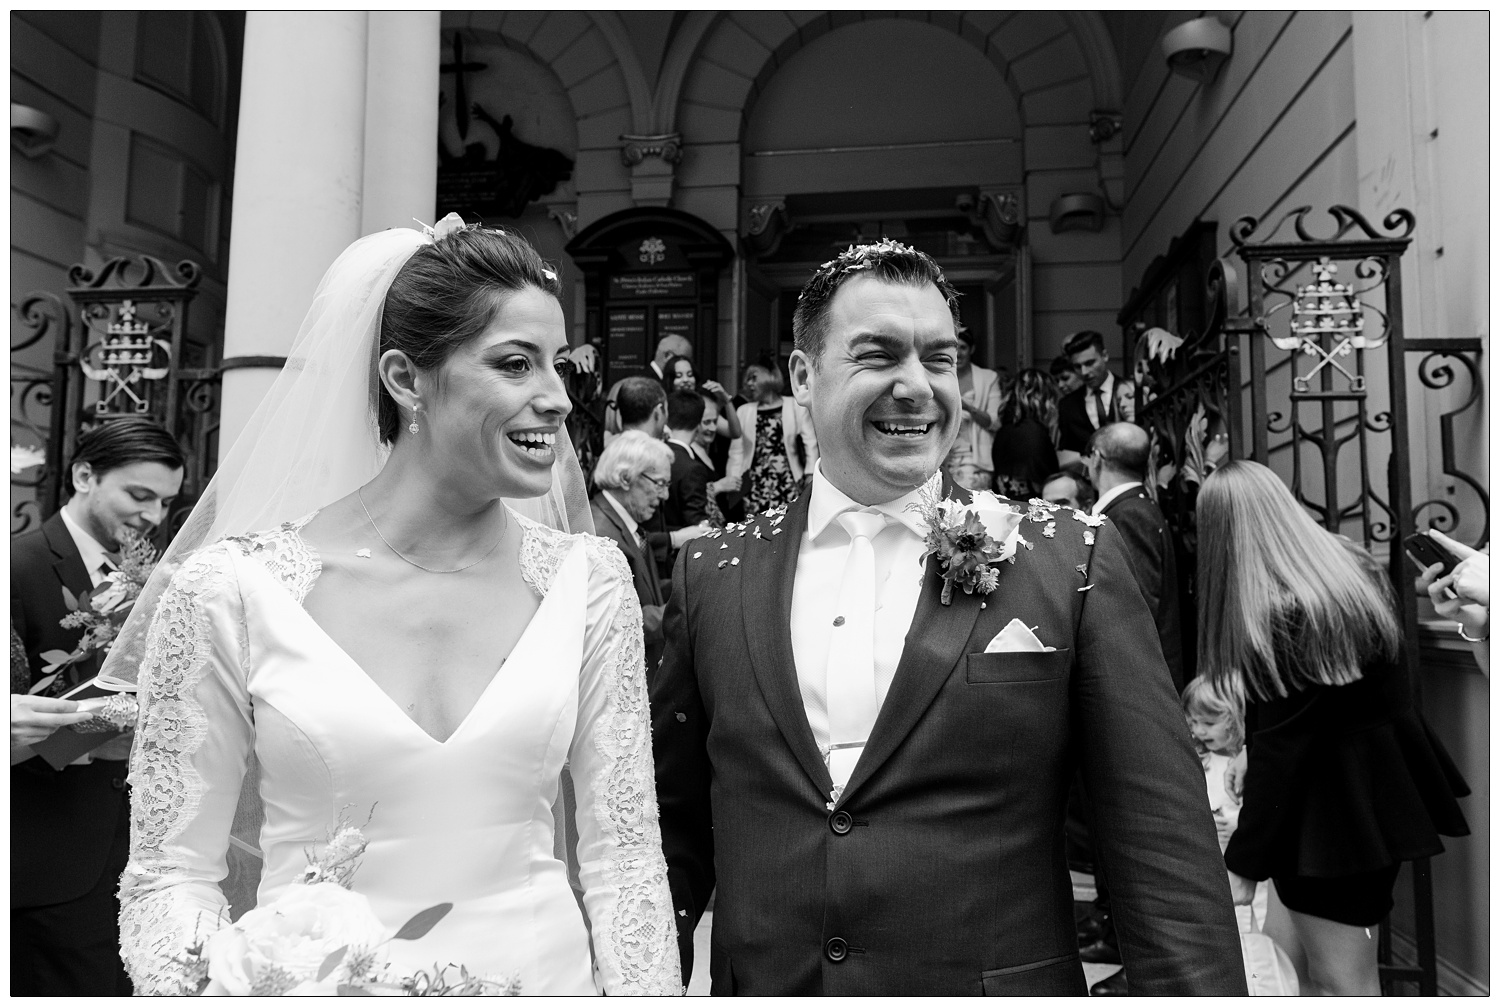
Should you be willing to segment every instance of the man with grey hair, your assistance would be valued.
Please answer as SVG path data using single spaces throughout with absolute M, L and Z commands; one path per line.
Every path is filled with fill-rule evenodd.
M 597 460 L 594 476 L 599 491 L 590 502 L 596 533 L 614 540 L 632 570 L 634 586 L 642 607 L 648 678 L 655 670 L 663 650 L 662 620 L 666 596 L 641 524 L 651 518 L 668 494 L 673 453 L 665 443 L 633 429 L 614 438 Z
M 666 376 L 664 369 L 667 362 L 676 355 L 691 360 L 693 355 L 693 348 L 691 343 L 681 335 L 671 334 L 661 338 L 657 345 L 655 355 L 650 365 L 655 377 L 669 394 L 671 390 L 671 379 Z

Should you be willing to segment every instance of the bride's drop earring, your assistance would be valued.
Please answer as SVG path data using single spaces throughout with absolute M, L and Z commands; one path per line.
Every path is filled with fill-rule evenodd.
M 417 419 L 417 410 L 414 410 L 413 418 L 406 429 L 413 435 L 418 434 L 420 429 Z

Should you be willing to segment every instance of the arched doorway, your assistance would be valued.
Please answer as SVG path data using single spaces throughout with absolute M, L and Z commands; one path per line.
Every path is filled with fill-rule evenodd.
M 585 277 L 585 338 L 598 349 L 603 362 L 605 387 L 626 376 L 650 373 L 649 364 L 659 339 L 670 334 L 682 335 L 693 346 L 695 364 L 700 374 L 714 374 L 717 364 L 720 277 L 735 251 L 717 229 L 691 214 L 663 206 L 627 209 L 602 218 L 580 232 L 564 249 Z
M 925 21 L 885 16 L 835 27 L 797 49 L 768 76 L 745 114 L 741 181 L 749 220 L 745 272 L 745 360 L 785 360 L 791 349 L 791 318 L 798 290 L 816 267 L 852 243 L 890 236 L 936 257 L 960 291 L 962 319 L 975 335 L 981 363 L 1015 368 L 1023 358 L 1025 252 L 1020 243 L 1024 129 L 1016 97 L 1000 70 L 963 36 Z

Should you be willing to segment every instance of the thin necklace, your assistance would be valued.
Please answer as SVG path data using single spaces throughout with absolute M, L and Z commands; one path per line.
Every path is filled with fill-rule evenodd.
M 375 523 L 363 499 L 361 489 L 357 488 L 356 493 L 364 513 L 372 528 L 387 548 L 404 561 L 410 565 L 426 572 L 437 574 L 450 574 L 462 572 L 475 566 L 482 562 L 495 552 L 503 539 L 503 527 L 502 533 L 493 546 L 483 555 L 477 559 L 457 568 L 444 570 L 431 568 L 420 564 L 403 553 L 388 541 Z

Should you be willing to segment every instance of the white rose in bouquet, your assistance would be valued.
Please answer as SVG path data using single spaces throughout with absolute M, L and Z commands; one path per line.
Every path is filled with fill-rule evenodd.
M 364 982 L 371 978 L 369 954 L 392 937 L 372 909 L 367 898 L 335 883 L 292 884 L 273 903 L 252 909 L 232 925 L 215 932 L 206 943 L 209 981 L 203 995 L 336 995 L 340 984 Z M 327 960 L 341 949 L 346 949 L 335 967 L 320 979 L 318 974 Z

